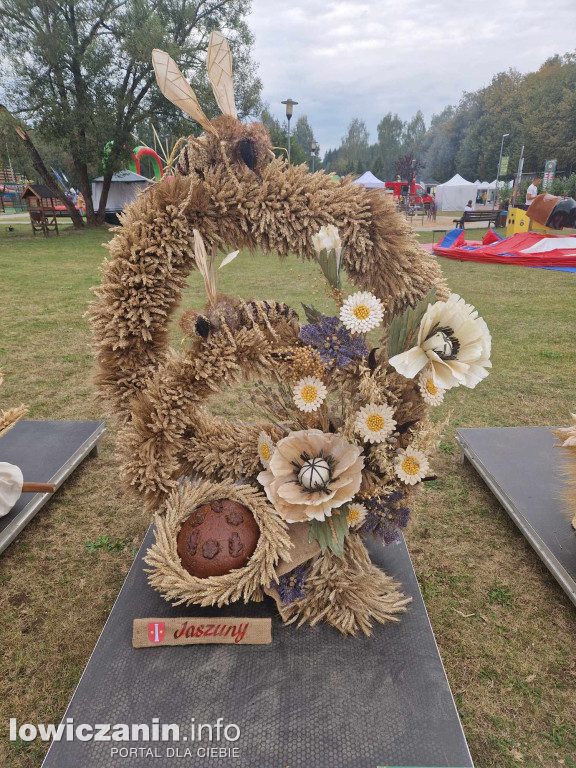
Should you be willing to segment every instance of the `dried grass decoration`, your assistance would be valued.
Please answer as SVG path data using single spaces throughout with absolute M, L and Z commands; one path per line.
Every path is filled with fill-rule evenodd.
M 247 485 L 236 485 L 231 482 L 212 483 L 208 481 L 196 483 L 184 481 L 168 498 L 164 512 L 155 516 L 155 542 L 148 551 L 145 561 L 151 568 L 149 582 L 166 599 L 176 604 L 222 605 L 241 600 L 262 599 L 262 584 L 267 585 L 277 580 L 275 567 L 280 559 L 290 559 L 291 543 L 286 524 L 255 488 Z M 217 501 L 223 498 L 230 499 L 245 505 L 252 512 L 260 530 L 260 536 L 255 550 L 245 567 L 235 569 L 223 575 L 200 578 L 192 576 L 183 566 L 177 551 L 177 537 L 183 523 L 193 511 L 204 504 Z
M 213 32 L 209 48 L 209 75 L 223 115 L 209 122 L 176 64 L 164 52 L 153 52 L 157 79 L 163 93 L 204 127 L 205 133 L 187 140 L 172 175 L 147 189 L 122 215 L 91 313 L 102 395 L 121 421 L 119 447 L 123 485 L 156 515 L 157 539 L 149 554 L 150 581 L 168 600 L 206 605 L 273 594 L 285 621 L 328 622 L 344 634 L 370 633 L 372 624 L 396 618 L 407 604 L 397 584 L 371 564 L 363 539 L 370 535 L 386 545 L 399 539 L 408 522 L 410 499 L 429 473 L 429 457 L 435 448 L 438 429 L 428 420 L 429 408 L 442 402 L 447 387 L 476 385 L 489 367 L 490 335 L 474 308 L 449 293 L 435 258 L 420 247 L 411 229 L 387 195 L 355 185 L 350 177 L 340 180 L 274 158 L 268 133 L 262 123 L 240 123 L 233 104 L 230 51 L 224 37 Z M 284 303 L 219 295 L 215 256 L 228 247 L 236 249 L 220 265 L 225 267 L 243 249 L 316 261 L 328 280 L 330 292 L 340 307 L 338 316 L 326 317 L 306 306 L 306 323 Z M 206 499 L 234 498 L 243 493 L 262 530 L 255 552 L 246 565 L 217 577 L 193 578 L 178 561 L 176 540 L 183 521 Z M 210 397 L 241 381 L 251 382 L 251 400 L 263 419 L 256 424 L 226 421 L 212 415 L 205 406 Z M 203 312 L 185 311 L 180 321 L 184 334 L 181 351 L 169 347 L 169 324 L 189 274 L 196 267 L 203 275 L 208 301 Z M 347 296 L 340 281 L 343 270 L 359 291 Z M 379 327 L 381 339 L 374 347 L 366 336 Z M 181 476 L 199 478 L 198 483 L 179 484 Z

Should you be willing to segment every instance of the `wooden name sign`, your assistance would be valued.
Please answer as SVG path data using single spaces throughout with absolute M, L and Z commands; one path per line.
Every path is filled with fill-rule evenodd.
M 271 644 L 271 618 L 219 618 L 183 617 L 161 619 L 151 618 L 134 619 L 133 624 L 133 639 L 132 643 L 134 648 L 161 646 L 220 643 L 225 644 Z

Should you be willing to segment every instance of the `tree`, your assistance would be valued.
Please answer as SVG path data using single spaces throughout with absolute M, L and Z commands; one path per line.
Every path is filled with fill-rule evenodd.
M 270 135 L 271 141 L 273 146 L 283 148 L 287 147 L 287 132 L 283 128 L 278 119 L 275 119 L 266 106 L 262 111 L 260 119 L 263 124 L 267 129 Z
M 377 156 L 373 162 L 371 170 L 374 175 L 379 179 L 384 180 L 385 172 L 384 165 L 381 157 Z
M 576 164 L 576 53 L 550 57 L 536 72 L 524 74 L 512 69 L 495 75 L 488 86 L 472 93 L 464 93 L 458 105 L 446 108 L 441 114 L 434 117 L 423 141 L 423 157 L 427 173 L 442 181 L 457 172 L 469 178 L 493 179 L 496 175 L 502 135 L 509 134 L 505 141 L 504 156 L 509 156 L 509 176 L 516 165 L 524 144 L 524 171 L 541 173 L 546 159 L 557 158 L 559 169 L 569 175 Z
M 305 153 L 309 158 L 312 148 L 312 142 L 315 140 L 313 131 L 309 123 L 306 115 L 303 115 L 298 118 L 294 131 L 294 136 Z
M 455 156 L 457 148 L 455 122 L 455 107 L 446 107 L 441 113 L 432 117 L 431 124 L 423 143 L 423 171 L 426 176 L 443 182 L 455 174 Z
M 413 177 L 421 167 L 419 161 L 415 158 L 413 154 L 407 154 L 398 159 L 395 165 L 394 172 L 396 176 L 400 176 L 401 180 L 411 181 Z
M 28 179 L 33 180 L 36 176 L 37 172 L 33 164 L 30 154 L 19 137 L 15 130 L 16 125 L 26 128 L 21 121 L 13 117 L 8 111 L 0 105 L 0 168 L 12 167 L 16 173 L 21 174 Z M 58 148 L 46 143 L 33 129 L 27 129 L 28 133 L 44 162 L 48 168 L 53 167 L 59 170 L 63 168 L 67 158 Z
M 388 180 L 393 176 L 395 164 L 402 152 L 402 139 L 405 125 L 398 115 L 388 112 L 379 123 L 377 128 L 379 153 L 382 160 L 384 171 L 384 175 Z
M 282 123 L 272 115 L 267 107 L 262 110 L 260 118 L 261 122 L 265 125 L 269 132 L 273 146 L 276 147 L 275 152 L 277 156 L 287 156 L 288 138 L 288 124 L 286 119 Z M 291 164 L 298 165 L 307 162 L 309 157 L 309 152 L 307 153 L 301 144 L 301 136 L 306 134 L 301 131 L 299 137 L 297 129 L 291 134 Z M 307 118 L 303 117 L 308 127 Z
M 421 150 L 424 137 L 426 133 L 426 127 L 422 111 L 418 110 L 412 119 L 408 122 L 405 125 L 402 137 L 402 150 L 406 155 L 410 154 L 418 157 Z
M 326 152 L 322 161 L 323 168 L 327 171 L 336 172 L 340 150 L 339 147 L 335 149 L 331 149 Z
M 133 143 L 133 132 L 138 125 L 148 119 L 183 124 L 182 117 L 161 95 L 154 84 L 151 51 L 156 47 L 167 50 L 191 81 L 208 117 L 217 113 L 215 102 L 209 93 L 205 70 L 205 54 L 209 31 L 220 28 L 230 40 L 233 53 L 239 115 L 258 112 L 261 86 L 251 59 L 252 36 L 244 20 L 251 6 L 244 0 L 37 0 L 5 0 L 0 17 L 0 51 L 9 65 L 0 76 L 9 107 L 27 119 L 38 135 L 62 149 L 70 158 L 71 172 L 85 199 L 88 223 L 103 219 L 111 175 L 125 163 Z M 105 146 L 109 148 L 105 163 L 103 192 L 98 213 L 93 212 L 90 175 L 101 173 Z
M 346 135 L 343 137 L 338 156 L 337 166 L 338 172 L 342 175 L 349 173 L 357 173 L 359 167 L 366 169 L 369 156 L 369 134 L 365 122 L 358 118 L 354 118 L 349 125 Z

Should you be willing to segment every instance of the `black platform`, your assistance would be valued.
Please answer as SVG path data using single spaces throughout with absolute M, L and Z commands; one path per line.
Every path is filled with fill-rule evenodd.
M 188 734 L 191 717 L 198 723 L 215 723 L 219 717 L 240 727 L 242 736 L 230 746 L 239 747 L 240 757 L 226 759 L 197 757 L 198 742 L 133 743 L 54 742 L 42 768 L 108 768 L 131 765 L 141 768 L 184 765 L 189 766 L 227 765 L 248 768 L 372 768 L 379 766 L 470 767 L 472 762 L 405 544 L 372 547 L 373 560 L 401 581 L 414 601 L 399 623 L 376 626 L 374 638 L 344 638 L 328 626 L 297 628 L 282 625 L 271 600 L 221 609 L 172 607 L 148 586 L 141 559 L 153 538 L 149 530 L 65 714 L 77 723 L 151 723 L 155 716 L 164 724 L 176 723 Z M 133 618 L 183 616 L 273 616 L 273 640 L 270 646 L 201 645 L 133 650 L 131 646 Z M 157 749 L 160 757 L 122 758 L 111 753 L 113 747 Z M 193 757 L 181 760 L 166 756 L 167 747 L 193 750 Z
M 465 457 L 475 468 L 573 602 L 576 606 L 576 533 L 571 526 L 570 517 L 562 500 L 564 478 L 562 468 L 563 451 L 554 445 L 559 443 L 548 427 L 518 427 L 512 428 L 459 429 L 455 437 Z
M 97 452 L 100 439 L 105 431 L 104 421 L 19 421 L 0 441 L 0 460 L 15 464 L 21 468 L 26 482 L 54 483 L 57 489 L 85 458 L 92 452 Z M 35 494 L 27 493 L 22 495 L 12 510 L 6 516 L 0 517 L 0 554 L 9 545 L 51 497 L 51 494 Z

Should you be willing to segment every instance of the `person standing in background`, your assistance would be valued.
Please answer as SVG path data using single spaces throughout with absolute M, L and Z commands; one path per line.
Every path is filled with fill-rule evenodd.
M 542 180 L 538 177 L 535 177 L 532 182 L 527 189 L 526 198 L 526 205 L 530 205 L 532 201 L 538 194 L 538 186 Z

